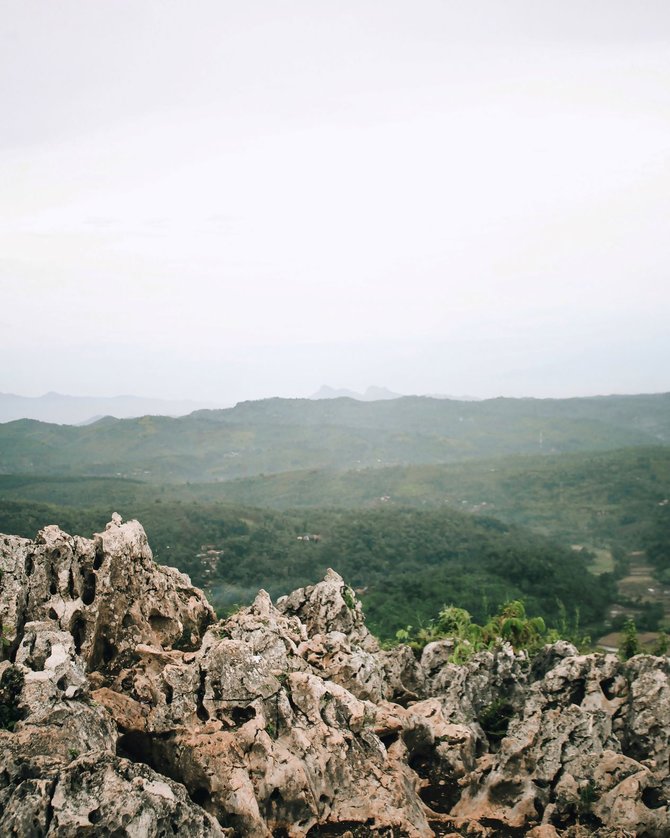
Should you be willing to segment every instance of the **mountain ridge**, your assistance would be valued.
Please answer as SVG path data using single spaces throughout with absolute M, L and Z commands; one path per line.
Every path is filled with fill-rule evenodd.
M 444 463 L 517 454 L 542 454 L 668 444 L 670 440 L 670 394 L 596 397 L 566 400 L 498 399 L 475 402 L 461 402 L 412 396 L 386 401 L 363 402 L 345 398 L 315 401 L 307 399 L 273 399 L 237 403 L 236 407 L 218 410 L 201 410 L 182 417 L 149 416 L 118 420 L 107 418 L 82 427 L 48 424 L 29 419 L 0 424 L 0 471 L 7 473 L 78 474 L 124 476 L 179 482 L 187 480 L 215 481 L 310 468 L 353 469 L 394 465 Z
M 36 397 L 22 396 L 11 393 L 0 393 L 0 424 L 23 419 L 33 419 L 54 424 L 78 425 L 92 422 L 109 415 L 118 418 L 133 418 L 145 415 L 185 415 L 198 409 L 220 407 L 216 403 L 204 400 L 166 399 L 137 396 L 126 394 L 109 397 L 96 397 L 69 395 L 52 391 Z

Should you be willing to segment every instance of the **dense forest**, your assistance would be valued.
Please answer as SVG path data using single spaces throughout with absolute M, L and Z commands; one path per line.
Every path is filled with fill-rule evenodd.
M 337 570 L 360 595 L 372 630 L 391 638 L 400 627 L 425 623 L 447 603 L 456 603 L 481 621 L 506 600 L 523 598 L 530 613 L 543 614 L 548 623 L 555 624 L 567 608 L 573 618 L 578 610 L 585 625 L 601 625 L 614 594 L 613 576 L 593 576 L 587 568 L 589 556 L 556 545 L 521 528 L 492 519 L 449 510 L 386 509 L 353 511 L 321 509 L 298 513 L 282 513 L 176 501 L 117 508 L 122 514 L 135 516 L 144 524 L 157 561 L 188 571 L 196 583 L 205 586 L 219 611 L 250 600 L 262 586 L 275 597 L 320 580 L 329 566 Z M 65 530 L 85 534 L 102 529 L 109 516 L 107 509 L 74 508 L 6 500 L 0 502 L 0 530 L 30 537 L 48 521 L 58 522 Z
M 524 600 L 528 615 L 542 615 L 549 626 L 580 626 L 597 637 L 633 615 L 642 629 L 667 628 L 669 613 L 663 586 L 670 586 L 670 453 L 667 396 L 563 400 L 495 400 L 479 403 L 414 398 L 366 404 L 347 399 L 314 402 L 277 399 L 239 405 L 230 411 L 202 411 L 179 420 L 156 417 L 122 421 L 107 419 L 79 429 L 24 421 L 0 426 L 0 531 L 31 537 L 48 522 L 85 536 L 102 529 L 113 511 L 144 523 L 156 560 L 188 572 L 222 613 L 250 600 L 262 586 L 274 597 L 319 580 L 330 566 L 339 572 L 362 599 L 372 629 L 387 640 L 408 626 L 425 626 L 446 604 L 464 608 L 482 624 L 508 600 Z M 623 439 L 629 447 L 607 451 Z

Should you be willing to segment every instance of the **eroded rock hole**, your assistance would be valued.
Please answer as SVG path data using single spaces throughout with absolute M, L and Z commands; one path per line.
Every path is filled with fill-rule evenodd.
M 75 650 L 77 654 L 80 654 L 84 642 L 86 638 L 86 622 L 82 616 L 78 613 L 74 618 L 70 626 L 70 632 L 74 640 Z
M 608 678 L 600 681 L 600 687 L 603 693 L 608 700 L 612 700 L 616 697 L 616 693 L 614 689 L 615 682 L 615 678 Z
M 77 596 L 75 588 L 73 572 L 70 568 L 68 576 L 68 592 L 71 599 L 75 599 Z
M 102 658 L 104 663 L 109 663 L 113 660 L 116 655 L 116 649 L 114 645 L 106 638 L 102 638 Z
M 190 624 L 183 625 L 183 628 L 180 637 L 173 642 L 173 648 L 182 651 L 195 651 L 199 648 L 200 639 Z
M 143 763 L 156 770 L 165 773 L 165 768 L 156 767 L 151 737 L 146 734 L 135 731 L 128 731 L 119 737 L 117 741 L 117 755 L 135 762 Z
M 656 809 L 661 808 L 667 805 L 667 800 L 661 791 L 658 788 L 648 787 L 644 789 L 641 796 L 642 801 L 647 808 L 652 809 Z
M 517 801 L 522 791 L 522 784 L 511 780 L 506 780 L 498 784 L 489 790 L 489 798 L 492 802 L 506 806 L 513 807 Z
M 394 732 L 396 733 L 391 733 L 380 736 L 380 740 L 386 749 L 387 749 L 400 738 L 398 732 Z
M 31 575 L 34 569 L 34 558 L 32 554 L 27 554 L 25 561 L 25 572 L 27 576 Z
M 51 620 L 58 621 L 58 616 L 56 611 L 52 608 L 50 608 L 48 612 L 48 616 Z
M 425 753 L 418 753 L 413 755 L 409 761 L 409 766 L 419 777 L 428 782 L 420 789 L 419 794 L 422 800 L 429 808 L 435 812 L 444 814 L 449 813 L 459 800 L 461 795 L 461 789 L 454 777 L 440 770 L 439 766 Z
M 98 669 L 103 664 L 108 664 L 112 662 L 116 656 L 117 652 L 116 648 L 112 642 L 106 637 L 102 635 L 97 635 L 93 644 L 93 650 L 90 658 L 89 665 L 90 669 L 94 671 Z
M 40 652 L 35 655 L 36 640 L 37 640 L 36 636 L 33 636 L 30 643 L 31 668 L 35 671 L 44 671 L 45 663 L 51 654 L 52 648 L 50 641 L 46 641 Z
M 579 706 L 582 704 L 586 694 L 586 686 L 585 679 L 577 679 L 572 687 L 570 695 L 570 703 Z
M 102 819 L 102 814 L 100 808 L 97 808 L 88 813 L 88 819 L 91 824 L 97 824 Z
M 442 814 L 448 814 L 458 802 L 460 798 L 462 790 L 454 778 L 444 777 L 438 781 L 430 784 L 420 790 L 419 794 L 422 800 L 432 811 Z
M 211 803 L 211 795 L 208 789 L 203 787 L 199 787 L 190 795 L 193 802 L 202 807 L 205 808 Z
M 621 750 L 624 755 L 638 762 L 641 762 L 649 757 L 648 748 L 643 740 L 631 735 L 630 731 L 624 731 L 622 737 L 620 737 Z
M 87 570 L 83 572 L 83 583 L 82 600 L 85 606 L 93 603 L 96 593 L 96 584 L 97 580 L 96 575 L 92 570 Z
M 105 558 L 103 549 L 101 544 L 97 544 L 96 547 L 94 560 L 93 565 L 93 570 L 99 570 L 103 563 Z
M 154 613 L 149 616 L 149 623 L 153 631 L 163 640 L 172 633 L 174 622 L 171 618 L 163 616 L 164 615 Z
M 206 677 L 207 673 L 203 670 L 200 674 L 200 682 L 197 694 L 197 705 L 196 714 L 201 721 L 208 721 L 210 717 L 208 710 L 204 707 L 204 699 L 206 688 Z
M 554 811 L 549 820 L 550 824 L 560 830 L 567 829 L 575 826 L 577 822 L 577 817 L 574 811 L 574 807 L 571 807 L 571 811 L 565 812 Z
M 256 717 L 256 709 L 252 706 L 247 706 L 245 707 L 235 707 L 231 710 L 230 715 L 235 725 L 239 726 Z
M 267 799 L 265 808 L 266 812 L 266 819 L 275 819 L 278 812 L 284 801 L 280 791 L 278 788 L 275 787 Z

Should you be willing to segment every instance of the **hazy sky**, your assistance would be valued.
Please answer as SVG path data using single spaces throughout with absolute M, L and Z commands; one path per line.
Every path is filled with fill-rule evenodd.
M 360 389 L 375 383 L 405 393 L 551 396 L 670 390 L 670 3 L 666 0 L 284 0 L 0 0 L 0 391 L 34 395 L 50 390 L 87 395 L 131 394 L 226 401 L 275 395 L 308 395 L 322 384 Z

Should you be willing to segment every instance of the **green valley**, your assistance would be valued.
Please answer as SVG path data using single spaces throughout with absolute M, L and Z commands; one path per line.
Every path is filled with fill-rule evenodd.
M 187 571 L 222 612 L 250 600 L 261 586 L 275 597 L 319 580 L 328 566 L 335 568 L 361 596 L 371 627 L 384 639 L 408 625 L 423 626 L 447 603 L 466 609 L 482 623 L 507 600 L 524 600 L 528 614 L 542 614 L 548 625 L 581 626 L 598 636 L 633 615 L 641 628 L 654 629 L 670 620 L 663 586 L 670 586 L 670 463 L 668 395 L 564 400 L 498 400 L 471 402 L 410 398 L 386 402 L 272 400 L 242 404 L 228 411 L 202 411 L 180 419 L 105 420 L 80 428 L 21 421 L 0 426 L 0 531 L 31 537 L 48 522 L 85 535 L 103 528 L 113 510 L 143 522 L 158 561 Z

